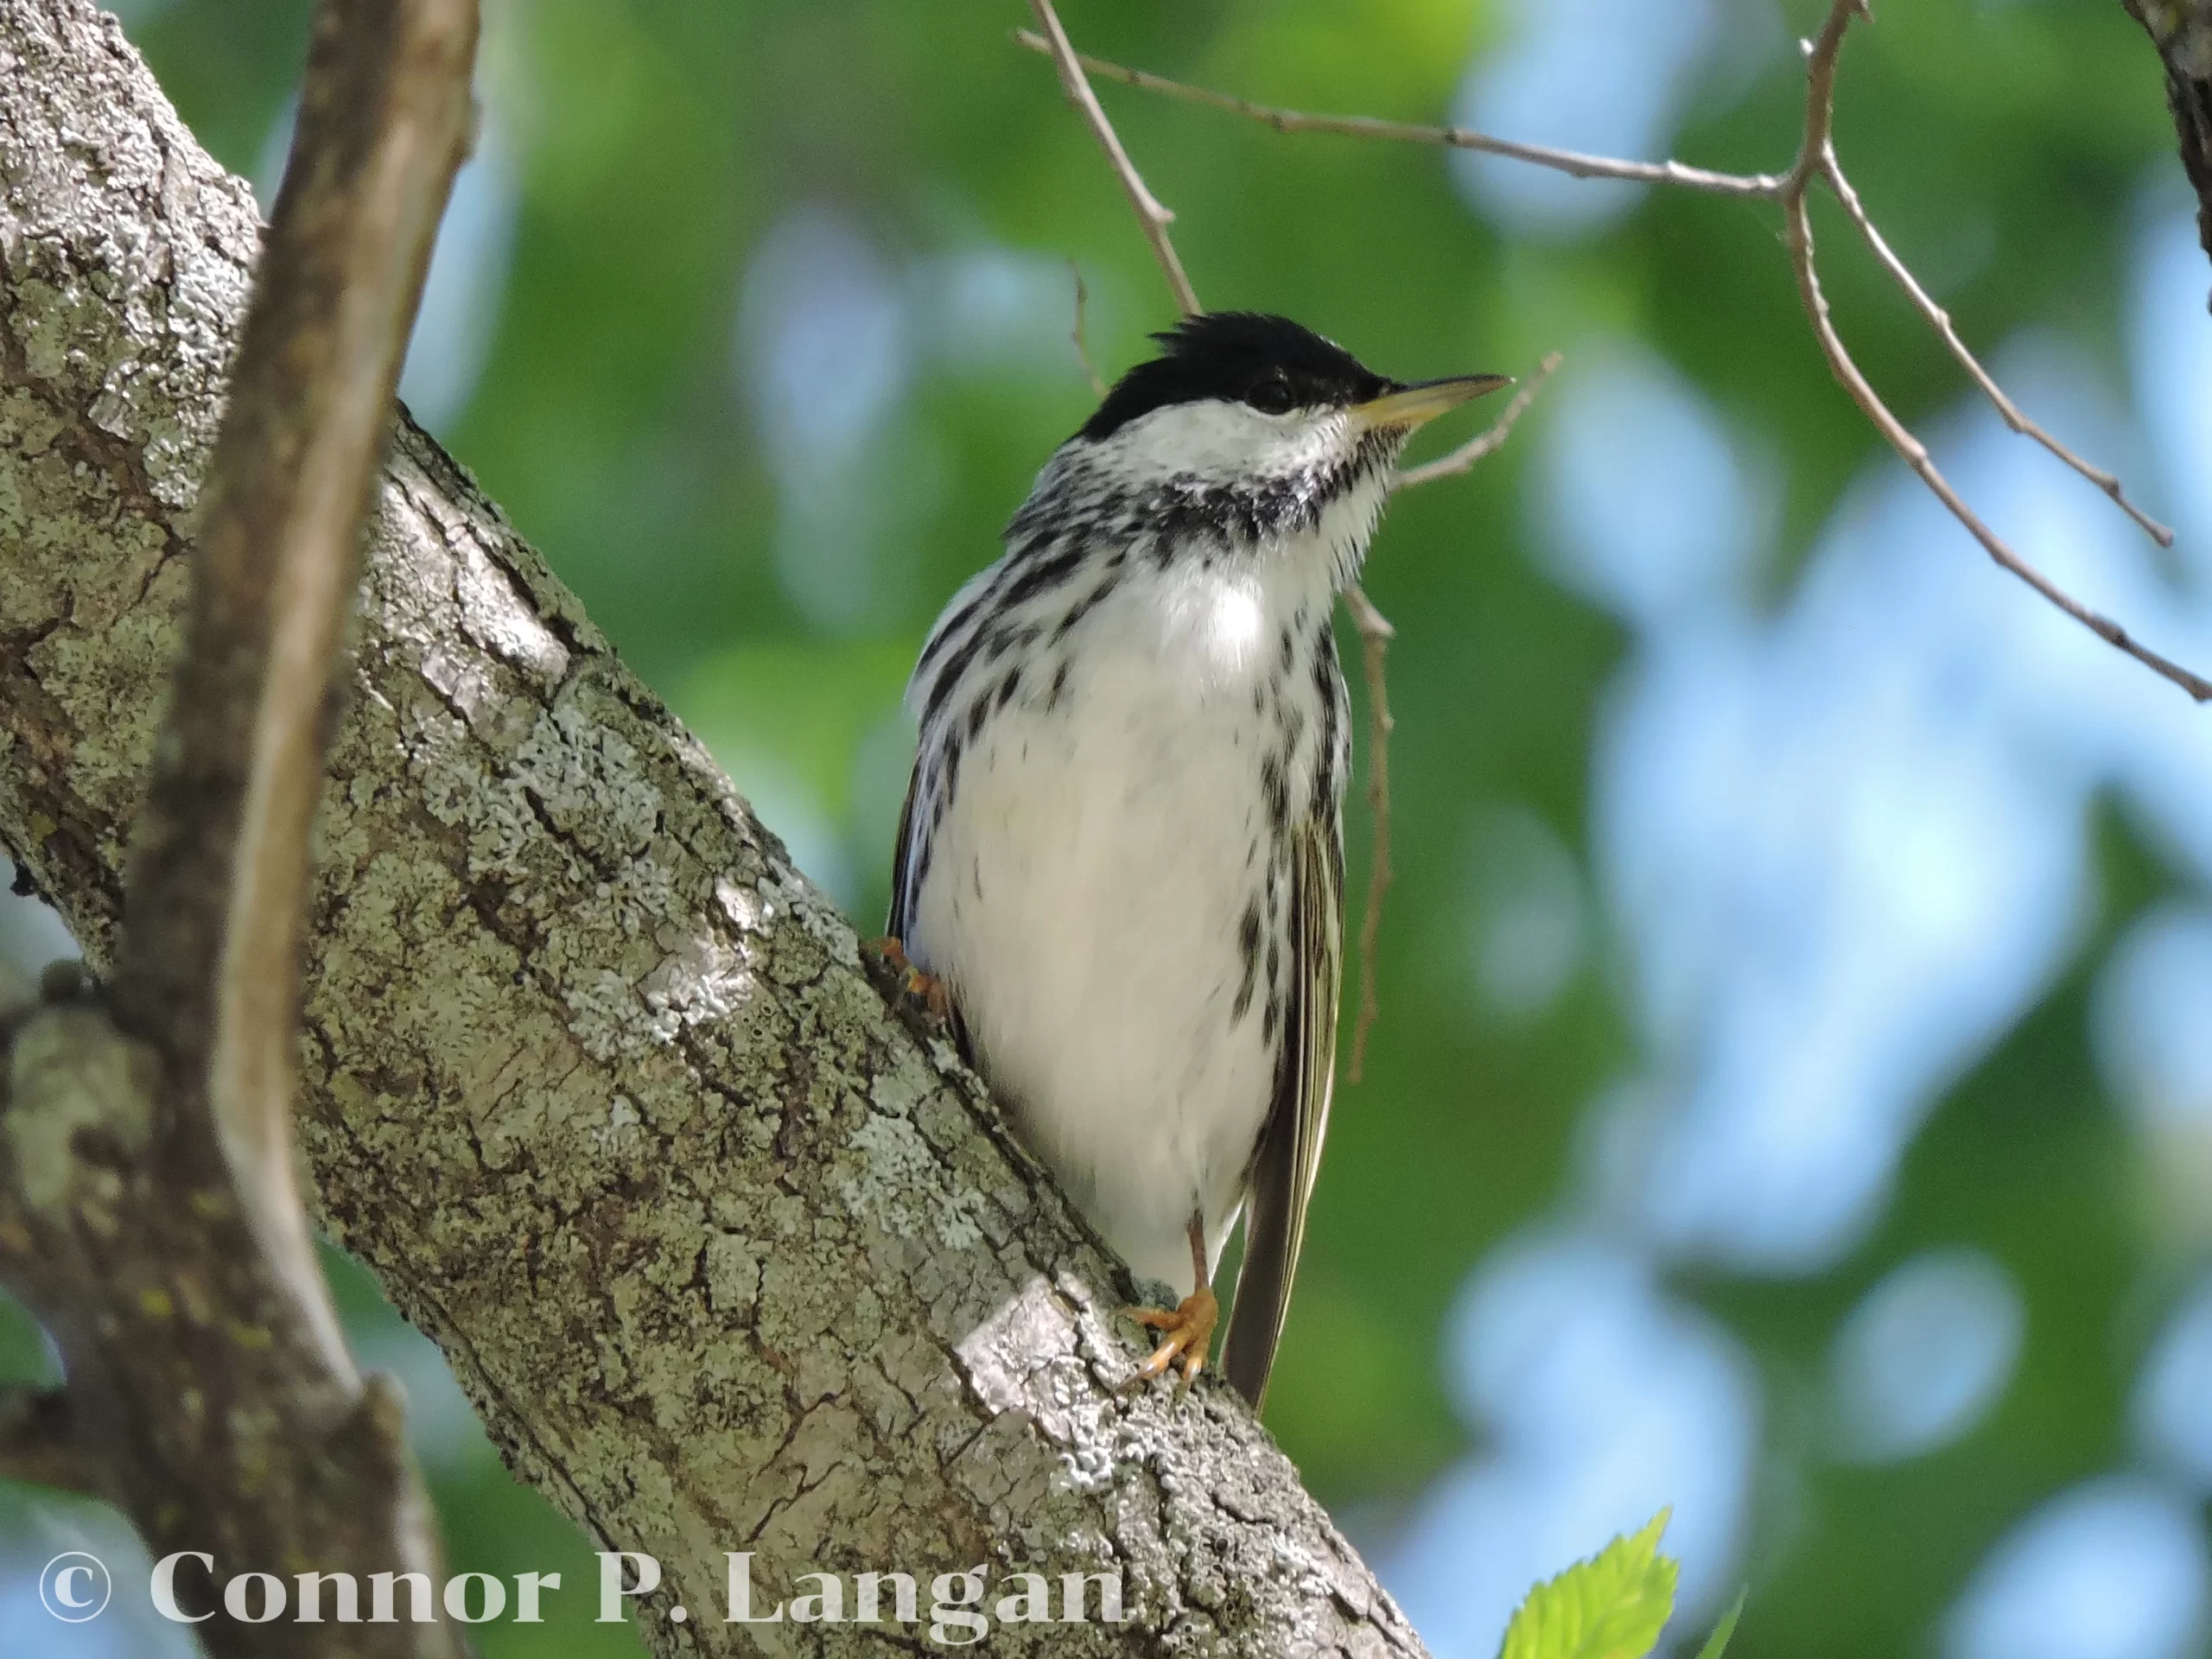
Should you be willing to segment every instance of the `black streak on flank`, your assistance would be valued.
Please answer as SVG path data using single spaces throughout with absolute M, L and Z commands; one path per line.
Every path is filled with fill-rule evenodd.
M 1068 580 L 1084 563 L 1087 549 L 1084 537 L 1071 537 L 1068 543 L 1049 556 L 1030 557 L 1020 563 L 1020 572 L 1009 581 L 996 601 L 1001 610 L 1008 611 Z
M 989 599 L 988 592 L 979 592 L 969 599 L 957 612 L 940 624 L 927 642 L 917 664 L 916 675 L 926 672 L 939 652 L 946 649 L 969 623 Z M 967 642 L 972 649 L 972 639 Z
M 1109 573 L 1092 591 L 1071 606 L 1053 629 L 1049 642 L 1057 645 L 1078 625 L 1090 612 L 1111 594 L 1118 584 L 1118 576 Z
M 1288 826 L 1288 795 L 1282 760 L 1271 753 L 1262 760 L 1261 779 L 1272 825 L 1279 837 L 1287 833 Z
M 1316 818 L 1333 819 L 1343 785 L 1348 757 L 1345 723 L 1349 718 L 1348 695 L 1338 668 L 1333 636 L 1325 620 L 1316 630 L 1313 672 L 1320 708 L 1321 730 L 1313 775 Z
M 981 645 L 980 632 L 968 636 L 944 659 L 938 669 L 921 718 L 921 724 L 925 730 L 935 725 L 951 696 L 958 686 Z
M 940 823 L 953 797 L 963 753 L 962 739 L 958 729 L 949 732 L 944 742 L 940 766 L 941 777 L 932 816 L 932 828 Z
M 1241 983 L 1232 1009 L 1232 1022 L 1241 1020 L 1249 1010 L 1255 990 L 1262 926 L 1258 906 L 1256 901 L 1248 904 L 1240 923 L 1239 942 L 1243 962 Z

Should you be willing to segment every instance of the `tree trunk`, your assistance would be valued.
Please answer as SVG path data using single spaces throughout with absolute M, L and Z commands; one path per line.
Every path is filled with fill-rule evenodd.
M 756 1614 L 794 1592 L 800 1573 L 906 1572 L 934 1573 L 1039 1572 L 1084 1572 L 1120 1573 L 1128 1625 L 993 1624 L 1000 1652 L 1420 1653 L 1417 1639 L 1248 1413 L 1220 1386 L 1122 1395 L 1137 1344 L 1112 1318 L 1128 1280 L 1020 1147 L 950 1049 L 887 1006 L 846 924 L 451 459 L 403 419 L 369 535 L 353 690 L 323 803 L 298 1127 L 323 1221 L 443 1350 L 512 1465 L 608 1548 L 652 1554 L 665 1574 L 638 1614 L 658 1653 L 843 1651 L 917 1640 L 912 1626 L 724 1624 L 728 1552 L 748 1552 Z M 260 231 L 251 193 L 198 149 L 120 33 L 82 0 L 0 0 L 0 835 L 104 971 L 119 922 L 122 860 L 178 640 L 190 521 Z
M 2200 245 L 2212 256 L 2212 0 L 2121 0 L 2124 6 L 2152 37 L 2165 68 L 2167 97 L 2184 173 L 2199 202 Z

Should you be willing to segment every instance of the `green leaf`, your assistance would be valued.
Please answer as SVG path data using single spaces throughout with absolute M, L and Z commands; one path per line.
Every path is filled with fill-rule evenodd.
M 1658 1554 L 1656 1547 L 1672 1511 L 1663 1510 L 1640 1532 L 1616 1539 L 1599 1554 L 1534 1588 L 1516 1613 L 1505 1637 L 1500 1659 L 1643 1659 L 1655 1646 L 1672 1609 L 1678 1569 L 1673 1559 Z
M 1747 1588 L 1741 1590 L 1706 1644 L 1700 1651 L 1698 1659 L 1722 1659 L 1743 1608 L 1747 1592 Z

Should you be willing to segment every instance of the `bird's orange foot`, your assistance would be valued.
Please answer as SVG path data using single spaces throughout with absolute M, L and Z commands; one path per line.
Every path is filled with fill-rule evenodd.
M 901 940 L 893 936 L 872 942 L 869 948 L 887 963 L 898 980 L 899 994 L 921 1007 L 937 1026 L 948 1026 L 952 1014 L 949 988 L 944 979 L 919 969 L 907 957 Z
M 1166 1333 L 1157 1348 L 1130 1380 L 1133 1387 L 1176 1369 L 1179 1371 L 1182 1389 L 1187 1389 L 1206 1363 L 1220 1312 L 1218 1301 L 1210 1287 L 1203 1283 L 1173 1311 L 1148 1308 L 1130 1308 L 1123 1311 L 1137 1323 Z

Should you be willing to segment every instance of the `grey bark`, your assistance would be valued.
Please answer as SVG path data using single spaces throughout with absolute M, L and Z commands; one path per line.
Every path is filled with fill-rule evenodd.
M 2152 37 L 2164 67 L 2167 98 L 2184 173 L 2199 201 L 2198 222 L 2201 245 L 2212 257 L 2212 0 L 2121 0 L 2124 6 Z
M 667 1574 L 639 1622 L 658 1653 L 838 1652 L 915 1644 L 912 1627 L 721 1624 L 728 1551 L 752 1551 L 756 1600 L 782 1599 L 802 1572 L 1119 1571 L 1131 1625 L 998 1626 L 1001 1652 L 1420 1653 L 1419 1642 L 1263 1432 L 1224 1389 L 1122 1395 L 1135 1338 L 1112 1318 L 1128 1281 L 1016 1143 L 946 1044 L 902 1021 L 868 976 L 852 931 L 459 467 L 403 419 L 370 529 L 353 690 L 322 808 L 298 1132 L 323 1224 L 372 1267 L 398 1307 L 440 1343 L 509 1461 L 607 1547 L 654 1554 Z M 118 933 L 123 855 L 177 647 L 192 513 L 260 232 L 250 193 L 199 150 L 113 23 L 77 0 L 0 0 L 0 835 L 102 969 Z

